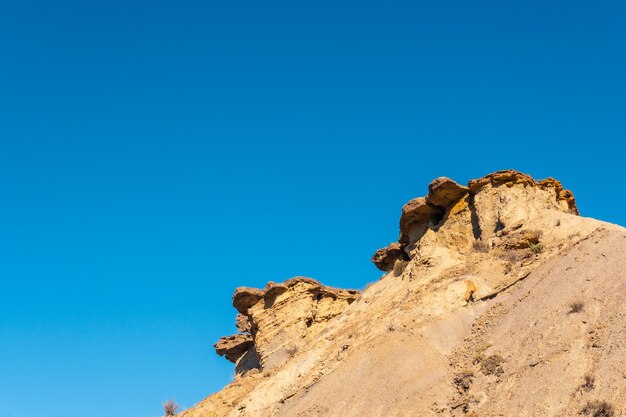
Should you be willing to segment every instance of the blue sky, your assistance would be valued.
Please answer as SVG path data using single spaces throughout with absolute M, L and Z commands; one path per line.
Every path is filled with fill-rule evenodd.
M 230 363 L 212 353 L 212 343 L 235 330 L 231 295 L 237 285 L 257 286 L 299 275 L 311 276 L 331 285 L 361 288 L 381 275 L 369 262 L 372 252 L 397 238 L 399 212 L 404 201 L 425 194 L 428 181 L 443 174 L 462 182 L 499 169 L 516 168 L 538 177 L 555 176 L 575 192 L 582 214 L 625 225 L 623 174 L 626 109 L 626 11 L 623 1 L 532 1 L 317 1 L 313 2 L 67 1 L 0 0 L 0 277 L 3 298 L 0 308 L 0 417 L 131 417 L 160 415 L 161 403 L 170 397 L 187 407 L 226 384 L 234 371 Z

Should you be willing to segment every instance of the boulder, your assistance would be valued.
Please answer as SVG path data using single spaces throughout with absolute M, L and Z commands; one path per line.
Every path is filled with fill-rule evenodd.
M 388 245 L 387 247 L 377 250 L 372 257 L 371 260 L 376 266 L 379 270 L 387 272 L 392 269 L 396 261 L 401 260 L 409 260 L 409 258 L 405 251 L 403 246 L 399 242 L 395 242 Z
M 447 209 L 451 207 L 459 200 L 469 192 L 469 188 L 461 185 L 449 178 L 445 177 L 439 177 L 431 182 L 429 185 L 429 192 L 426 198 L 426 202 L 429 204 L 443 207 Z
M 419 226 L 427 226 L 432 220 L 439 219 L 443 216 L 443 210 L 441 207 L 430 204 L 427 202 L 425 197 L 420 197 L 411 200 L 403 206 L 400 221 L 400 235 L 399 242 L 402 244 L 408 244 L 410 239 L 409 234 L 412 227 Z
M 263 299 L 264 292 L 260 290 L 254 288 L 244 287 L 240 287 L 235 290 L 233 297 L 233 305 L 239 312 L 243 314 L 247 314 L 247 310 L 258 302 Z
M 217 354 L 221 356 L 225 356 L 227 360 L 234 363 L 246 353 L 252 346 L 254 342 L 251 334 L 236 334 L 234 335 L 220 338 L 218 342 L 214 346 Z

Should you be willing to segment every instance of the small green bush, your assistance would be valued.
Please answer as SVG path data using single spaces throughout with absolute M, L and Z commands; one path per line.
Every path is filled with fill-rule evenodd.
M 536 243 L 536 244 L 529 241 L 528 244 L 528 248 L 535 254 L 541 253 L 543 251 L 544 247 L 541 243 Z

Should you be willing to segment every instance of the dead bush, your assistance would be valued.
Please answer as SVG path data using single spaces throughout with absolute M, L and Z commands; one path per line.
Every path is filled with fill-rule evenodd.
M 615 412 L 614 407 L 609 403 L 605 401 L 589 401 L 581 410 L 579 414 L 587 416 L 596 417 L 615 417 Z
M 514 249 L 507 251 L 504 256 L 504 259 L 509 262 L 512 263 L 517 263 L 520 259 L 520 258 L 518 254 Z
M 295 356 L 298 350 L 296 346 L 290 345 L 291 346 L 287 346 L 285 350 L 287 354 L 291 357 Z
M 474 372 L 470 369 L 465 369 L 455 374 L 454 381 L 455 385 L 464 393 L 468 391 L 471 386 L 474 376 Z
M 164 414 L 166 416 L 175 416 L 179 409 L 179 405 L 177 404 L 172 400 L 168 400 L 163 404 Z
M 472 247 L 475 252 L 477 252 L 488 253 L 490 249 L 489 245 L 486 243 L 482 241 L 477 240 L 473 242 Z
M 584 303 L 581 301 L 577 301 L 569 304 L 570 311 L 569 309 L 568 314 L 573 314 L 581 312 L 584 310 Z
M 500 376 L 504 371 L 502 367 L 502 363 L 504 362 L 504 358 L 498 354 L 493 354 L 489 356 L 482 358 L 480 362 L 480 368 L 484 375 L 493 375 Z
M 579 387 L 583 390 L 586 391 L 590 391 L 594 388 L 595 384 L 595 380 L 593 376 L 587 373 L 584 377 L 584 383 Z

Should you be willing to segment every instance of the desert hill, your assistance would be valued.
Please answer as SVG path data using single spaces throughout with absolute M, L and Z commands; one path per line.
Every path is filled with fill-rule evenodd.
M 178 415 L 183 417 L 392 416 L 622 416 L 626 407 L 626 304 L 626 231 L 623 227 L 579 216 L 574 196 L 555 179 L 537 180 L 516 171 L 500 171 L 470 182 L 466 187 L 442 176 L 429 184 L 427 196 L 413 199 L 402 208 L 399 239 L 373 254 L 372 260 L 386 275 L 363 291 L 335 289 L 308 278 L 297 277 L 282 283 L 268 283 L 265 289 L 238 288 L 233 296 L 238 334 L 222 338 L 215 344 L 216 352 L 235 364 L 236 377 L 228 386 Z

